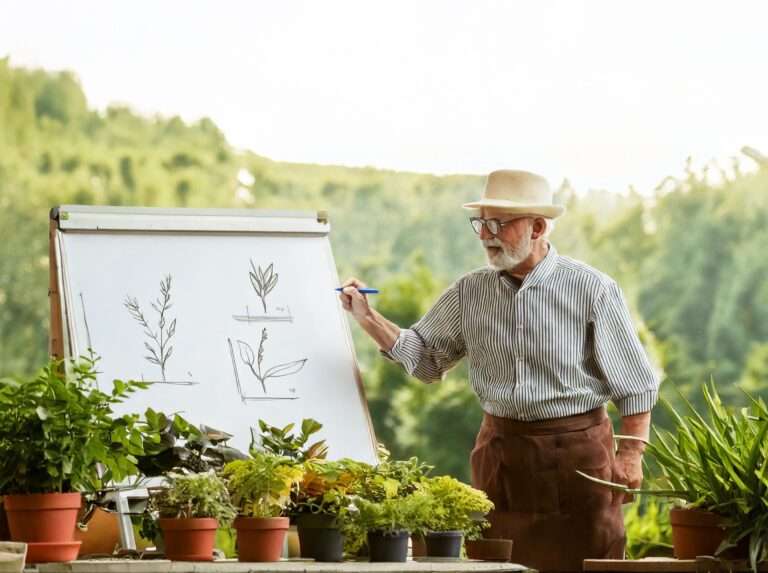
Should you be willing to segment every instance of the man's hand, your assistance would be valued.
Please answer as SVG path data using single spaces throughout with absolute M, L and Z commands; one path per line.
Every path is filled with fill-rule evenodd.
M 338 296 L 344 309 L 351 313 L 358 322 L 371 317 L 371 310 L 366 295 L 361 293 L 356 289 L 361 288 L 366 286 L 363 282 L 355 278 L 350 278 L 342 284 L 343 290 Z
M 616 454 L 616 473 L 615 482 L 627 485 L 630 489 L 635 489 L 641 486 L 643 480 L 642 457 L 642 450 L 637 448 L 633 449 L 624 449 L 620 448 Z M 635 497 L 631 494 L 624 494 L 623 503 L 631 502 Z

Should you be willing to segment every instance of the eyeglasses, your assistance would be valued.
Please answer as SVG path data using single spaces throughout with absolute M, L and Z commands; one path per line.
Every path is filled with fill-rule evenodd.
M 473 229 L 476 234 L 480 234 L 483 226 L 485 226 L 488 232 L 494 237 L 502 231 L 503 227 L 520 219 L 526 217 L 520 217 L 507 221 L 502 222 L 495 218 L 487 219 L 480 217 L 470 217 L 469 220 Z

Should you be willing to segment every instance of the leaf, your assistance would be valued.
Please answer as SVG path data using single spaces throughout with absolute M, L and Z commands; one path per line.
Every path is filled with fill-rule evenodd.
M 271 377 L 282 377 L 294 374 L 302 370 L 308 359 L 299 360 L 274 366 L 266 371 L 264 375 L 264 379 Z
M 319 422 L 311 418 L 306 418 L 302 420 L 301 432 L 304 436 L 308 437 L 322 429 L 323 425 Z
M 49 415 L 49 412 L 42 406 L 38 406 L 35 411 L 36 411 L 37 415 L 40 420 L 44 420 L 48 419 Z
M 254 352 L 250 345 L 243 341 L 237 339 L 237 342 L 241 358 L 245 364 L 252 366 L 255 362 L 255 357 Z

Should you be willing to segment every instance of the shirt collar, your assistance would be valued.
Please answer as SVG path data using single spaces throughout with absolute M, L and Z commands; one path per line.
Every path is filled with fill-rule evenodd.
M 557 265 L 558 254 L 554 245 L 548 241 L 549 250 L 545 256 L 524 279 L 520 289 L 521 290 L 535 286 L 544 282 L 551 274 Z M 501 279 L 509 284 L 513 284 L 513 279 L 506 274 L 504 270 L 499 272 Z

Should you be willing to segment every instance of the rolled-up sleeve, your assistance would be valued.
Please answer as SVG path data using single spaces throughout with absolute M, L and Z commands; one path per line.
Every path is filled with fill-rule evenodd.
M 611 393 L 611 398 L 622 416 L 632 415 L 651 410 L 657 401 L 659 382 L 634 328 L 629 310 L 620 288 L 615 282 L 609 282 L 597 300 L 593 312 L 595 357 Z
M 387 352 L 382 351 L 383 355 L 391 360 L 401 363 L 409 374 L 427 383 L 438 381 L 464 356 L 466 351 L 461 326 L 459 285 L 454 282 L 440 297 L 420 321 L 408 329 L 402 329 L 393 347 Z

